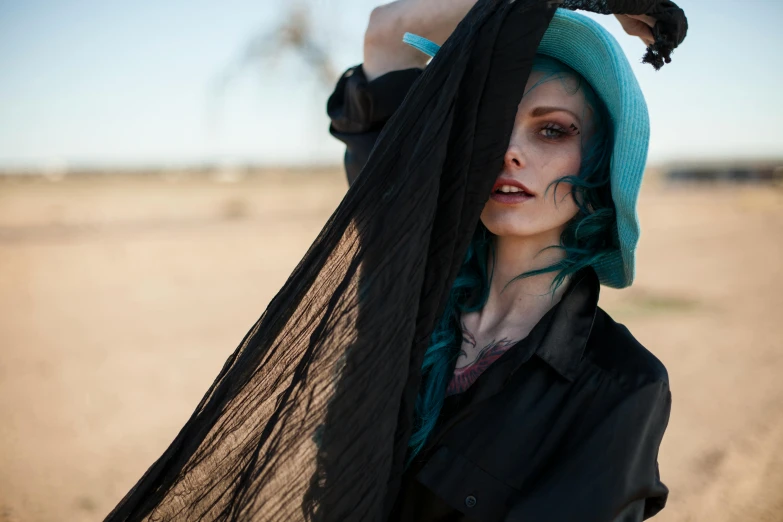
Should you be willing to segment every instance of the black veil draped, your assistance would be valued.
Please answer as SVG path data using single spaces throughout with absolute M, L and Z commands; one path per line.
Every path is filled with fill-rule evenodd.
M 106 521 L 384 521 L 393 505 L 403 471 L 423 355 L 457 273 L 507 148 L 516 111 L 540 40 L 558 5 L 604 11 L 612 7 L 601 1 L 479 0 L 414 84 L 404 102 L 385 127 L 366 166 L 278 294 L 232 354 L 184 427 L 167 449 L 109 515 Z M 628 2 L 641 14 L 662 2 Z

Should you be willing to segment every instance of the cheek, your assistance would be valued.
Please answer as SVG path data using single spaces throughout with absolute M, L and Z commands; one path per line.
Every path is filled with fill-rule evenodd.
M 561 178 L 567 176 L 578 175 L 581 162 L 581 153 L 579 141 L 574 139 L 567 143 L 561 144 L 558 146 L 553 146 L 545 144 L 534 146 L 536 172 L 540 179 L 543 187 Z
M 581 163 L 581 154 L 580 145 L 576 139 L 566 144 L 562 144 L 549 150 L 539 150 L 538 160 L 536 164 L 536 171 L 539 185 L 543 190 L 548 190 L 545 202 L 550 203 L 553 207 L 556 199 L 558 207 L 573 202 L 570 197 L 571 186 L 568 182 L 555 185 L 556 181 L 564 177 L 578 175 Z
M 547 186 L 551 185 L 545 197 L 540 203 L 543 203 L 542 214 L 549 216 L 547 220 L 554 226 L 562 226 L 575 216 L 578 211 L 578 207 L 571 194 L 573 188 L 571 184 L 566 182 L 555 184 L 557 180 L 566 176 L 574 176 L 578 175 L 581 162 L 581 152 L 577 149 L 565 151 L 550 159 L 546 169 L 542 171 L 545 178 L 544 185 Z

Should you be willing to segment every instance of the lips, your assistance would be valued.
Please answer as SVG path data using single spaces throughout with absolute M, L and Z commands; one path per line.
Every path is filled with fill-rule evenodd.
M 535 196 L 533 192 L 528 189 L 525 185 L 514 179 L 501 177 L 497 179 L 489 198 L 501 204 L 510 204 L 508 205 L 518 204 L 533 199 Z M 503 192 L 499 189 L 504 186 L 515 187 L 519 191 L 511 192 Z
M 514 179 L 510 178 L 499 177 L 496 181 L 493 187 L 492 192 L 494 193 L 498 192 L 501 187 L 505 185 L 519 188 L 521 190 L 531 196 L 536 196 L 530 189 L 520 182 Z

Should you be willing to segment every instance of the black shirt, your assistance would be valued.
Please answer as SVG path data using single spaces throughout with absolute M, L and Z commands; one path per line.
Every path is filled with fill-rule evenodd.
M 581 522 L 636 521 L 651 517 L 664 507 L 669 492 L 658 476 L 657 453 L 669 418 L 671 399 L 666 368 L 627 331 L 597 305 L 601 285 L 592 267 L 574 274 L 560 302 L 541 319 L 529 335 L 504 353 L 465 392 L 447 397 L 439 421 L 426 446 L 405 474 L 391 520 L 404 522 L 499 521 L 577 521 Z M 400 104 L 421 70 L 394 71 L 368 83 L 359 65 L 346 71 L 328 102 L 332 134 L 347 145 L 345 161 L 349 183 L 357 178 L 384 124 Z

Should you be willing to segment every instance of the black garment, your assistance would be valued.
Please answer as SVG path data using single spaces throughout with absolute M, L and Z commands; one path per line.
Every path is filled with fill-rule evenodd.
M 526 338 L 509 349 L 482 374 L 467 391 L 448 397 L 430 441 L 403 477 L 402 486 L 390 520 L 396 522 L 519 521 L 636 521 L 651 517 L 664 507 L 668 491 L 658 476 L 657 453 L 669 417 L 670 397 L 667 372 L 662 364 L 597 305 L 600 286 L 595 272 L 590 267 L 574 275 L 561 301 L 546 314 Z M 347 144 L 345 162 L 349 183 L 356 179 L 386 120 L 392 115 L 422 70 L 418 69 L 390 72 L 368 83 L 360 65 L 349 69 L 339 81 L 327 105 L 332 122 L 330 133 Z
M 387 73 L 375 79 L 371 82 L 367 82 L 362 66 L 358 65 L 347 70 L 338 81 L 334 91 L 327 102 L 327 111 L 332 121 L 329 132 L 347 145 L 344 161 L 349 184 L 353 184 L 362 168 L 365 164 L 385 124 L 403 101 L 411 86 L 424 69 L 414 68 Z

